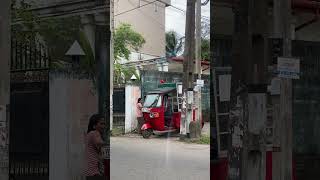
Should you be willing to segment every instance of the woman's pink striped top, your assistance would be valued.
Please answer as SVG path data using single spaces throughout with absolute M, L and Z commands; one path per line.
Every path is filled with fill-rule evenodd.
M 101 175 L 99 169 L 99 165 L 101 148 L 101 144 L 103 144 L 103 141 L 99 132 L 95 130 L 88 133 L 86 137 L 86 163 L 85 176 L 92 176 Z

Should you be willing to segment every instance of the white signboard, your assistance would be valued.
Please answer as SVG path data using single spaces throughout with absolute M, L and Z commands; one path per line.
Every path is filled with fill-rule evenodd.
M 188 104 L 192 104 L 193 102 L 194 96 L 193 95 L 193 91 L 188 91 L 188 95 L 187 100 L 188 100 Z
M 300 60 L 298 59 L 293 58 L 289 58 L 279 57 L 278 60 L 277 71 L 278 69 L 278 77 L 290 79 L 299 79 L 300 67 Z
M 230 101 L 230 97 L 231 83 L 231 75 L 220 75 L 219 78 L 219 96 L 220 102 L 229 101 Z
M 178 94 L 183 94 L 183 92 L 182 85 L 178 85 Z
M 202 80 L 198 79 L 197 82 L 197 86 L 204 87 L 204 80 Z
M 264 127 L 266 120 L 266 115 L 267 111 L 266 106 L 266 94 L 262 93 L 250 93 L 248 94 L 249 102 L 249 120 L 248 124 L 249 128 L 249 132 L 253 133 L 254 134 L 259 134 Z

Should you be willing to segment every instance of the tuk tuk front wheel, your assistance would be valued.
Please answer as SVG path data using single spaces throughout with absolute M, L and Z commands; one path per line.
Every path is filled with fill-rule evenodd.
M 145 129 L 147 130 L 143 130 L 142 133 L 143 138 L 148 139 L 146 138 L 150 138 L 150 136 L 151 136 L 153 132 L 152 129 Z

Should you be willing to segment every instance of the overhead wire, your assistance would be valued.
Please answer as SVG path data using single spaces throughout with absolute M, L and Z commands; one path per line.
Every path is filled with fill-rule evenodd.
M 140 9 L 140 8 L 154 3 L 158 1 L 159 0 L 155 0 L 153 1 L 143 5 L 141 5 L 135 8 L 122 12 L 114 15 L 115 16 L 117 16 L 128 13 L 135 10 Z
M 174 9 L 179 10 L 179 11 L 184 13 L 185 14 L 186 14 L 186 10 L 180 8 L 173 5 L 168 6 L 171 7 Z M 202 14 L 201 18 L 206 20 L 210 20 L 210 17 L 204 16 Z M 157 1 L 161 2 L 163 1 L 159 0 Z
M 128 13 L 132 11 L 136 10 L 148 5 L 152 4 L 156 2 L 158 2 L 166 4 L 166 3 L 161 0 L 155 0 L 150 2 L 149 2 L 143 5 L 139 5 L 138 7 L 122 12 L 114 15 L 115 16 L 117 16 Z M 186 11 L 186 10 L 180 8 L 173 5 L 169 5 L 168 7 L 170 7 L 180 11 L 184 13 L 185 15 Z M 207 20 L 209 20 L 210 22 L 210 18 L 206 16 L 203 16 L 202 14 L 201 18 Z M 208 1 L 210 0 L 206 0 L 205 4 L 206 3 L 210 2 Z

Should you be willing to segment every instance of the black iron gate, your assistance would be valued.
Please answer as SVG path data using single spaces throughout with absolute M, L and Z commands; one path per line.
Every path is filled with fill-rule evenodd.
M 10 131 L 10 138 L 9 175 L 10 179 L 41 179 L 45 180 L 49 179 L 49 100 L 48 75 L 50 60 L 47 50 L 41 44 L 32 42 L 21 42 L 15 41 L 12 42 L 11 55 L 11 84 Z
M 294 41 L 293 44 L 293 57 L 300 57 L 300 73 L 301 71 L 300 79 L 293 82 L 293 144 L 294 160 L 295 160 L 297 180 L 308 180 L 319 179 L 320 173 L 319 171 L 320 167 L 320 144 L 319 140 L 320 136 L 319 130 L 320 126 L 320 50 L 320 42 Z

